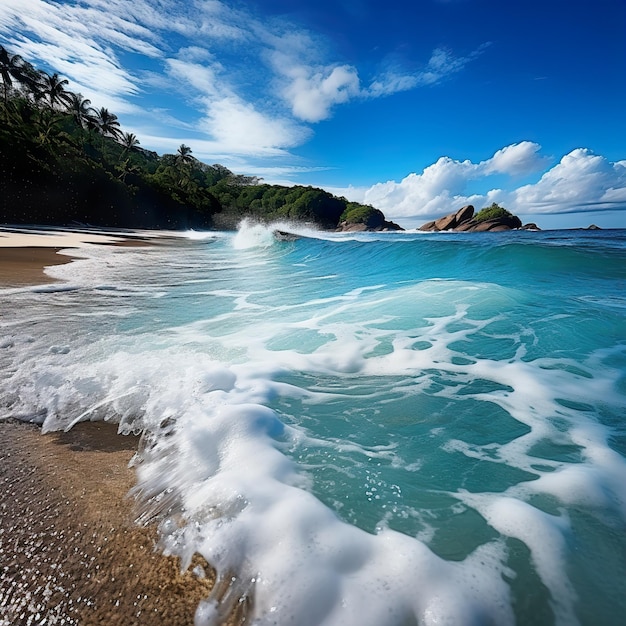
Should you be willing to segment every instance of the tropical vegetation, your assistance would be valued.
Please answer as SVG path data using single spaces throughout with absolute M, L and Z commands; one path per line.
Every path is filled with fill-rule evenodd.
M 513 217 L 513 214 L 501 206 L 494 202 L 488 207 L 483 208 L 474 216 L 473 220 L 476 222 L 481 222 L 489 220 L 498 219 L 506 217 Z
M 264 221 L 281 219 L 309 222 L 323 228 L 336 228 L 340 222 L 370 225 L 384 222 L 384 216 L 374 208 L 349 202 L 320 189 L 301 186 L 289 187 L 265 184 L 258 178 L 235 174 L 220 164 L 208 165 L 195 158 L 191 147 L 181 144 L 175 154 L 159 155 L 143 148 L 137 135 L 123 130 L 117 116 L 104 107 L 96 107 L 81 95 L 68 90 L 68 81 L 55 73 L 50 75 L 0 46 L 0 223 L 65 224 L 75 223 L 116 227 L 181 228 L 233 228 L 245 216 Z

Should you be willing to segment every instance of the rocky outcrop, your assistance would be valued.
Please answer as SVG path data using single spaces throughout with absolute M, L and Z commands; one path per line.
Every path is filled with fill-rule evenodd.
M 516 216 L 510 215 L 512 216 L 505 216 L 494 219 L 481 221 L 471 220 L 459 225 L 454 229 L 457 231 L 484 232 L 496 232 L 522 228 L 521 220 Z
M 345 222 L 341 222 L 338 226 L 335 232 L 380 232 L 401 231 L 405 230 L 400 226 L 392 221 L 383 220 L 381 223 L 371 224 L 361 222 L 355 223 Z
M 435 231 L 456 230 L 462 225 L 470 221 L 474 213 L 474 207 L 471 205 L 467 205 L 456 212 L 425 224 L 420 227 L 419 230 L 424 231 Z
M 422 225 L 418 230 L 432 232 L 443 231 L 470 232 L 496 232 L 522 228 L 521 220 L 517 216 L 511 215 L 503 216 L 495 219 L 478 221 L 473 219 L 474 213 L 474 207 L 468 204 L 456 212 Z M 533 223 L 530 227 L 539 230 Z

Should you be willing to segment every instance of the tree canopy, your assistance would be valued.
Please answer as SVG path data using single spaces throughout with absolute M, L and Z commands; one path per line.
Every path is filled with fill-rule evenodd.
M 221 164 L 208 165 L 195 158 L 191 147 L 181 143 L 175 154 L 158 155 L 141 147 L 139 138 L 131 132 L 124 132 L 117 116 L 104 107 L 97 108 L 80 94 L 69 91 L 67 79 L 35 69 L 30 63 L 0 46 L 0 77 L 2 84 L 0 139 L 0 223 L 67 224 L 71 222 L 117 227 L 180 228 L 234 228 L 243 217 L 251 217 L 260 221 L 284 220 L 303 221 L 322 228 L 333 229 L 342 221 L 367 224 L 385 221 L 380 211 L 339 198 L 321 189 L 302 186 L 289 187 L 263 184 L 261 179 L 233 173 Z
M 504 217 L 511 217 L 512 215 L 509 211 L 494 202 L 488 207 L 483 208 L 473 217 L 474 221 L 479 222 L 490 220 L 497 219 Z

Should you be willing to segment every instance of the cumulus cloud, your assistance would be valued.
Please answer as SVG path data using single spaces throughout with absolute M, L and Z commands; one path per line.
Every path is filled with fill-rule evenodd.
M 522 215 L 565 213 L 595 210 L 626 209 L 626 161 L 610 162 L 586 149 L 577 149 L 564 156 L 558 164 L 545 171 L 550 160 L 539 155 L 540 145 L 530 142 L 522 142 L 504 147 L 487 160 L 477 163 L 442 157 L 419 173 L 411 173 L 399 182 L 391 181 L 375 184 L 363 192 L 347 193 L 347 197 L 368 203 L 382 210 L 391 217 L 422 217 L 426 219 L 437 217 L 468 204 L 474 204 L 477 208 L 497 202 Z M 514 180 L 508 189 L 490 188 L 490 177 L 495 174 L 505 174 L 513 177 L 543 172 L 538 182 L 515 187 Z M 482 186 L 484 191 L 477 193 L 467 193 L 471 182 L 473 188 Z
M 481 164 L 483 174 L 499 173 L 508 174 L 512 176 L 520 176 L 539 171 L 549 164 L 550 159 L 539 155 L 541 145 L 528 141 L 524 141 L 519 143 L 507 146 L 497 151 L 492 158 L 486 161 Z
M 593 154 L 589 149 L 576 149 L 564 156 L 558 164 L 543 174 L 538 183 L 521 186 L 511 194 L 512 205 L 521 212 L 528 213 L 564 213 L 593 210 L 626 209 L 626 161 L 609 162 L 605 157 Z
M 303 66 L 291 68 L 287 75 L 292 80 L 284 89 L 284 95 L 290 104 L 295 117 L 310 122 L 317 122 L 328 117 L 331 109 L 334 105 L 346 102 L 353 97 L 359 94 L 359 78 L 355 68 L 345 65 L 329 68 L 310 68 Z
M 420 173 L 411 173 L 399 182 L 391 181 L 376 184 L 365 192 L 364 201 L 377 207 L 394 217 L 409 216 L 434 216 L 450 211 L 456 206 L 484 201 L 497 195 L 499 190 L 491 190 L 484 194 L 467 194 L 468 183 L 497 173 L 513 175 L 538 171 L 546 161 L 538 155 L 540 145 L 527 141 L 508 146 L 496 152 L 490 159 L 477 163 L 467 160 L 461 161 L 442 156 L 433 164 L 427 167 Z
M 278 93 L 296 118 L 308 122 L 317 122 L 329 118 L 335 105 L 346 103 L 361 93 L 359 76 L 356 68 L 348 64 L 324 63 L 320 58 L 323 52 L 317 52 L 322 46 L 308 33 L 300 31 L 274 32 L 264 28 L 257 31 L 266 49 L 263 55 L 274 73 L 273 83 Z

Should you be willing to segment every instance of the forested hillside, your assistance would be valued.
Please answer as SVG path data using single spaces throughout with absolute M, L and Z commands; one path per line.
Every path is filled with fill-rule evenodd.
M 181 145 L 175 154 L 160 155 L 142 148 L 138 137 L 123 130 L 116 115 L 105 108 L 98 108 L 82 96 L 67 89 L 68 81 L 57 74 L 50 75 L 0 46 L 1 99 L 0 104 L 0 223 L 19 223 L 64 225 L 74 223 L 114 227 L 171 228 L 234 228 L 243 217 L 249 216 L 262 221 L 285 219 L 308 222 L 327 229 L 342 227 L 381 228 L 387 224 L 381 211 L 336 197 L 321 189 L 300 186 L 290 187 L 262 184 L 259 179 L 235 174 L 219 164 L 208 165 L 195 158 L 189 146 Z

